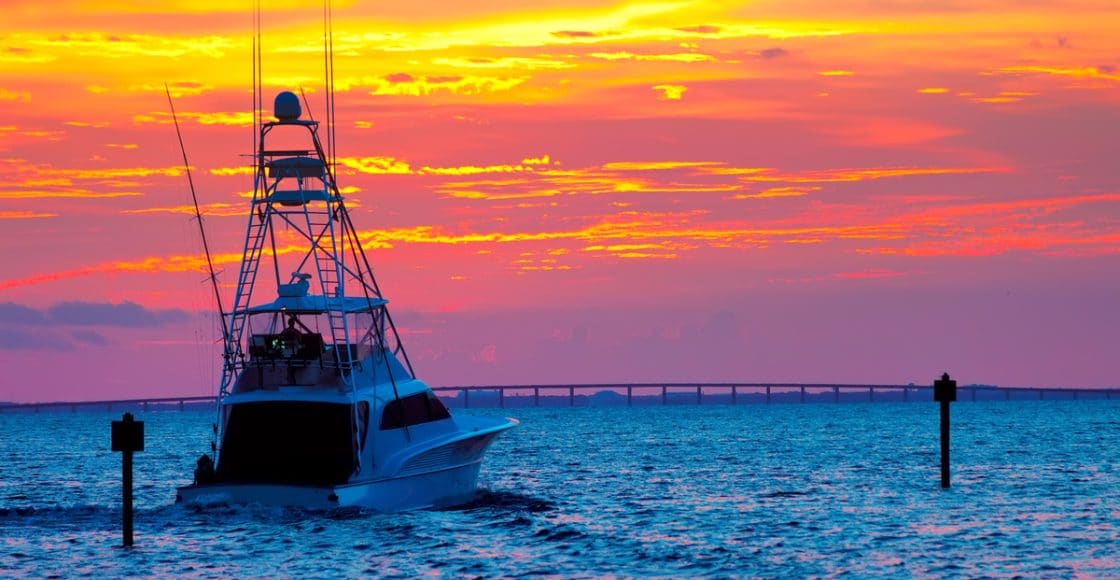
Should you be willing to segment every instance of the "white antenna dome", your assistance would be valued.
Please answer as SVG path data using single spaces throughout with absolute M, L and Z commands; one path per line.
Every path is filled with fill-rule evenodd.
M 299 99 L 293 92 L 287 91 L 283 91 L 276 96 L 274 103 L 274 116 L 282 122 L 290 122 L 298 120 L 302 113 Z

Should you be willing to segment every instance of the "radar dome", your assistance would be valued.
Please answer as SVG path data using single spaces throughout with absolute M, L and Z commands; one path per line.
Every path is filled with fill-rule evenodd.
M 274 116 L 282 122 L 290 122 L 298 120 L 302 113 L 299 98 L 293 93 L 289 91 L 283 91 L 276 96 L 274 103 Z

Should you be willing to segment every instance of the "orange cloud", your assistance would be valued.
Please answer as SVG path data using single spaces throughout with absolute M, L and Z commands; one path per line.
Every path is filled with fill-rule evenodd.
M 0 101 L 10 101 L 31 102 L 31 93 L 27 91 L 19 91 L 11 90 L 0 87 Z
M 798 173 L 773 173 L 769 171 L 758 172 L 741 178 L 746 181 L 763 182 L 812 183 L 843 182 L 854 182 L 892 178 L 938 175 L 959 175 L 1008 172 L 1008 168 L 996 167 L 957 168 L 949 167 L 911 167 L 909 168 L 879 168 L 827 170 Z
M 870 279 L 891 278 L 905 276 L 906 272 L 882 269 L 873 269 L 857 272 L 844 272 L 833 274 L 833 277 L 845 279 Z
M 216 202 L 213 203 L 201 205 L 199 209 L 203 215 L 223 217 L 242 216 L 247 212 L 244 204 L 235 204 Z M 195 216 L 195 209 L 193 205 L 183 205 L 179 206 L 143 208 L 139 209 L 123 210 L 119 213 L 127 215 L 162 213 L 179 214 L 191 216 Z
M 29 219 L 44 218 L 57 217 L 58 214 L 54 213 L 30 211 L 6 211 L 0 210 L 0 219 Z
M 60 198 L 113 198 L 142 196 L 144 193 L 136 192 L 120 191 L 104 192 L 85 189 L 70 188 L 66 189 L 49 190 L 35 189 L 22 189 L 10 190 L 0 189 L 0 199 L 37 199 Z
M 1049 66 L 1012 66 L 1000 68 L 1000 71 L 1007 73 L 1029 73 L 1070 77 L 1088 79 L 1096 79 L 1114 82 L 1120 82 L 1120 74 L 1116 73 L 1111 70 L 1106 71 L 1099 67 L 1071 67 Z
M 812 192 L 821 190 L 821 186 L 789 186 L 785 187 L 775 187 L 766 189 L 756 193 L 750 193 L 736 194 L 732 199 L 756 199 L 786 197 L 798 197 L 805 196 Z

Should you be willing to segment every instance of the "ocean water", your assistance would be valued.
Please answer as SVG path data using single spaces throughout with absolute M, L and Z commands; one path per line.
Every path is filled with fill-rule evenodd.
M 206 447 L 210 413 L 164 411 L 139 415 L 146 423 L 146 450 L 136 455 L 136 546 L 120 549 L 120 456 L 109 451 L 109 422 L 119 414 L 57 413 L 0 415 L 0 576 L 211 576 L 504 575 L 705 575 L 800 576 L 844 573 L 939 576 L 1120 576 L 1120 401 L 959 403 L 953 406 L 953 488 L 939 489 L 937 406 L 930 404 L 822 404 L 505 410 L 523 420 L 521 427 L 497 440 L 484 463 L 478 500 L 453 510 L 384 514 L 353 510 L 316 512 L 255 506 L 196 509 L 174 505 L 174 486 L 188 483 L 195 459 Z M 499 414 L 503 410 L 471 410 L 458 413 Z

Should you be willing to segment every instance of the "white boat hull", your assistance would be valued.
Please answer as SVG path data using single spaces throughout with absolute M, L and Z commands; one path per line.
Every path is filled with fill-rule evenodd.
M 477 496 L 477 483 L 481 461 L 450 468 L 387 479 L 322 486 L 248 483 L 244 484 L 230 483 L 185 486 L 178 489 L 177 501 L 191 505 L 255 504 L 281 506 L 295 506 L 311 509 L 328 509 L 342 507 L 358 507 L 387 512 L 449 507 L 468 503 Z

